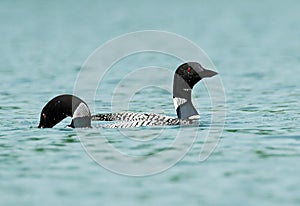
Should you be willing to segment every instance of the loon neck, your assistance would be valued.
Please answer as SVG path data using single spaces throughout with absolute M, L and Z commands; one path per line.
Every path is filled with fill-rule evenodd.
M 91 115 L 88 107 L 85 102 L 80 102 L 79 104 L 74 111 L 72 115 L 72 121 L 70 125 L 67 125 L 73 128 L 91 127 Z
M 180 78 L 176 78 L 176 75 L 174 79 L 173 90 L 173 99 L 174 105 L 177 115 L 179 119 L 199 119 L 199 114 L 192 103 L 192 89 L 194 85 L 191 87 L 183 80 Z
M 174 106 L 178 117 L 180 119 L 199 119 L 199 114 L 192 103 L 193 102 L 189 99 L 186 99 L 178 97 L 173 97 Z

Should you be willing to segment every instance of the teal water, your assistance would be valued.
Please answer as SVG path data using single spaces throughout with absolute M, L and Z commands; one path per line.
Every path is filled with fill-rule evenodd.
M 0 78 L 1 82 L 0 99 L 0 191 L 1 205 L 120 205 L 159 205 L 299 205 L 300 201 L 299 177 L 300 168 L 297 164 L 300 159 L 300 131 L 299 127 L 300 109 L 299 101 L 300 95 L 299 81 L 300 47 L 299 1 L 294 0 L 278 1 L 199 1 L 174 1 L 170 2 L 150 1 L 130 1 L 117 3 L 100 1 L 5 1 L 0 2 L 1 35 L 0 40 Z M 194 92 L 194 99 L 200 109 L 202 127 L 191 149 L 178 163 L 167 170 L 156 175 L 144 177 L 133 177 L 116 174 L 100 166 L 91 159 L 82 146 L 77 131 L 63 127 L 69 123 L 69 119 L 52 129 L 36 129 L 40 111 L 47 101 L 55 95 L 63 93 L 72 93 L 80 67 L 88 56 L 99 46 L 109 40 L 125 33 L 146 29 L 162 30 L 176 33 L 189 39 L 205 50 L 215 64 L 222 79 L 226 93 L 227 105 L 227 116 L 222 137 L 216 149 L 206 161 L 200 163 L 198 159 L 210 121 L 209 100 L 203 84 L 197 85 Z M 108 137 L 110 144 L 122 151 L 137 155 L 142 154 L 151 155 L 170 143 L 178 128 L 164 129 L 160 139 L 150 139 L 161 134 L 161 130 L 156 128 L 124 130 L 134 138 L 144 138 L 149 141 L 133 144 L 116 130 L 103 131 Z M 133 97 L 130 107 L 131 111 L 156 111 L 174 115 L 172 101 L 168 92 L 158 90 L 146 89 Z M 141 64 L 160 65 L 172 69 L 179 64 L 178 60 L 155 56 L 137 57 L 131 56 L 128 60 L 120 63 L 119 67 L 130 68 Z M 109 107 L 110 93 L 98 95 L 95 107 L 97 112 L 105 112 Z M 98 128 L 85 131 L 86 138 L 97 139 L 102 131 Z M 117 83 L 120 74 L 116 73 L 115 78 L 109 79 L 104 86 L 109 87 Z M 96 147 L 95 151 L 114 162 L 114 157 Z M 190 139 L 193 133 L 190 128 L 184 128 L 185 138 Z M 119 160 L 115 158 L 115 163 L 126 169 Z

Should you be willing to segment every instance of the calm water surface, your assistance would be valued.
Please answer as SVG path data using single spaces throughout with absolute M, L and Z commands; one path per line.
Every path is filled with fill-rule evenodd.
M 0 78 L 1 82 L 0 99 L 0 191 L 1 205 L 120 205 L 213 205 L 300 205 L 300 170 L 300 131 L 299 127 L 300 109 L 299 67 L 300 63 L 300 28 L 299 1 L 229 1 L 192 1 L 154 2 L 130 1 L 117 4 L 98 1 L 4 1 L 0 3 L 1 36 L 0 41 Z M 63 93 L 72 93 L 74 84 L 82 63 L 97 47 L 118 35 L 144 29 L 164 30 L 182 35 L 196 43 L 208 53 L 220 73 L 226 91 L 227 105 L 227 116 L 224 131 L 217 147 L 210 157 L 205 162 L 198 162 L 199 154 L 204 143 L 204 138 L 209 128 L 210 115 L 209 97 L 203 84 L 196 85 L 193 95 L 202 116 L 200 131 L 191 149 L 182 160 L 166 171 L 156 175 L 136 178 L 115 174 L 96 164 L 83 149 L 75 130 L 66 128 L 69 119 L 52 129 L 36 129 L 40 111 L 46 102 L 55 95 Z M 93 129 L 86 131 L 88 138 L 96 139 L 101 137 L 98 133 L 107 134 L 110 144 L 123 151 L 137 155 L 150 155 L 160 151 L 164 145 L 168 145 L 179 128 L 174 127 L 163 130 L 156 128 L 144 128 L 125 130 L 133 139 L 144 137 L 146 141 L 133 144 L 116 130 L 104 131 Z M 172 100 L 168 92 L 157 89 L 145 89 L 134 96 L 129 106 L 132 111 L 154 111 L 174 115 Z M 125 71 L 142 66 L 154 65 L 167 67 L 174 71 L 180 61 L 162 56 L 140 56 L 136 55 L 116 65 Z M 97 94 L 95 105 L 97 112 L 109 111 L 111 92 L 106 94 Z M 107 79 L 103 86 L 109 88 L 122 79 L 121 73 L 115 72 L 114 76 Z M 185 138 L 190 139 L 193 133 L 190 128 L 184 128 Z M 111 161 L 115 160 L 104 152 L 102 153 Z M 152 135 L 161 137 L 150 140 Z M 116 158 L 116 164 L 121 164 Z

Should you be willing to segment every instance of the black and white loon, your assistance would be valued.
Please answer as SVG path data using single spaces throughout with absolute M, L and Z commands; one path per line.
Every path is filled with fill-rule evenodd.
M 204 78 L 211 77 L 218 73 L 204 68 L 197 62 L 189 62 L 183 64 L 178 67 L 174 75 L 173 86 L 173 100 L 175 108 L 177 114 L 177 118 L 167 116 L 153 113 L 140 113 L 128 112 L 112 113 L 92 115 L 91 114 L 87 104 L 79 98 L 73 95 L 61 95 L 54 98 L 47 103 L 41 111 L 39 128 L 51 128 L 68 116 L 72 117 L 72 122 L 69 126 L 74 128 L 87 127 L 91 127 L 91 121 L 115 121 L 114 123 L 102 125 L 102 127 L 109 128 L 124 128 L 144 126 L 173 125 L 178 125 L 182 124 L 186 125 L 193 124 L 197 124 L 200 117 L 199 114 L 193 105 L 191 95 L 194 85 Z

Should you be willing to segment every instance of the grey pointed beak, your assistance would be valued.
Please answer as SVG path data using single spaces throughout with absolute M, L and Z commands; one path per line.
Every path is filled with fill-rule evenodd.
M 218 74 L 217 72 L 207 69 L 205 69 L 199 73 L 199 76 L 202 78 L 212 77 Z

